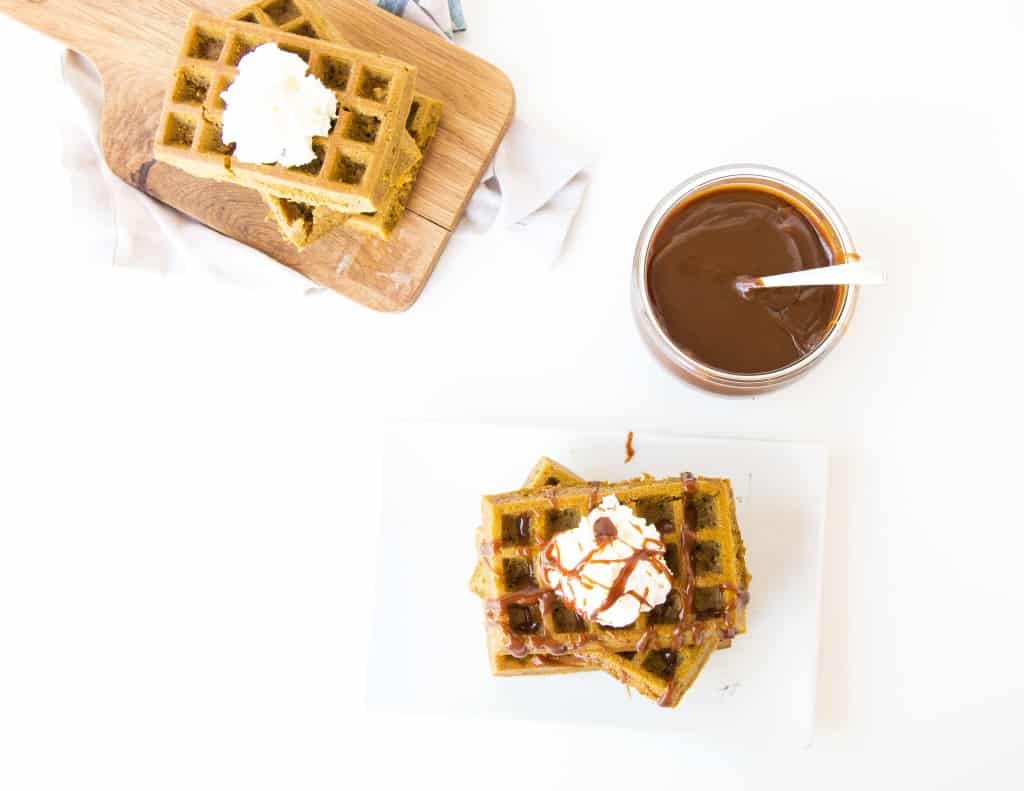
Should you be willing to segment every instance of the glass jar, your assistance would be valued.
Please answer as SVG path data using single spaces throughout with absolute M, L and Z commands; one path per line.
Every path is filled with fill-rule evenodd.
M 854 286 L 840 286 L 836 314 L 825 337 L 812 351 L 785 367 L 761 373 L 737 373 L 712 367 L 689 355 L 671 340 L 660 324 L 654 312 L 647 284 L 651 242 L 662 221 L 680 204 L 692 200 L 708 190 L 725 186 L 754 188 L 773 193 L 795 206 L 814 224 L 832 253 L 833 265 L 859 260 L 852 237 L 834 207 L 812 186 L 785 171 L 761 165 L 736 164 L 718 167 L 693 176 L 670 191 L 655 207 L 642 228 L 635 251 L 632 279 L 632 302 L 634 315 L 643 338 L 658 360 L 671 371 L 690 383 L 717 393 L 735 395 L 760 393 L 780 387 L 803 375 L 818 362 L 836 345 L 848 326 L 857 301 L 858 289 Z

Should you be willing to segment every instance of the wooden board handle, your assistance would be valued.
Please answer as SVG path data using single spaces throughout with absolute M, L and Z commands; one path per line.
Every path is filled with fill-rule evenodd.
M 167 36 L 166 24 L 153 24 L 158 19 L 166 19 L 168 14 L 173 14 L 184 23 L 193 4 L 182 0 L 155 0 L 151 2 L 113 3 L 102 0 L 0 0 L 0 11 L 83 54 L 95 64 L 102 75 L 120 61 L 123 65 L 126 52 L 134 52 L 140 64 L 145 63 L 145 52 L 155 36 Z M 147 46 L 125 47 L 125 41 L 147 42 Z

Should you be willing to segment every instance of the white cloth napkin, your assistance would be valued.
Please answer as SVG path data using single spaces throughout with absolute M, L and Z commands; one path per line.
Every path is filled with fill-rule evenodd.
M 76 101 L 68 103 L 68 114 L 62 121 L 63 160 L 71 179 L 72 211 L 77 244 L 85 261 L 168 274 L 186 275 L 244 286 L 287 288 L 302 294 L 315 287 L 307 279 L 256 250 L 239 244 L 134 189 L 112 174 L 103 157 L 98 133 L 102 100 L 102 90 L 98 75 L 86 59 L 74 52 L 65 52 L 63 58 L 64 83 Z
M 71 179 L 74 220 L 84 258 L 100 264 L 140 269 L 165 274 L 180 274 L 253 288 L 286 289 L 300 294 L 318 291 L 308 280 L 263 254 L 219 234 L 127 186 L 110 171 L 103 158 L 98 135 L 102 98 L 99 77 L 86 59 L 71 51 L 63 54 L 64 84 L 72 97 L 62 129 L 63 159 Z M 495 243 L 521 245 L 529 261 L 551 264 L 558 258 L 566 236 L 581 203 L 587 180 L 588 158 L 562 142 L 541 134 L 516 118 L 472 200 L 458 232 L 487 233 L 495 237 Z M 448 37 L 461 28 L 461 9 L 449 0 L 423 0 L 419 3 L 383 0 L 378 4 L 412 22 Z

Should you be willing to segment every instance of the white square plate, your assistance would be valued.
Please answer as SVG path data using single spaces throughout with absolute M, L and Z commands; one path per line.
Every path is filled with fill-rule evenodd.
M 386 429 L 383 441 L 383 480 L 376 612 L 373 620 L 366 697 L 371 708 L 438 714 L 563 721 L 680 731 L 696 740 L 769 742 L 806 745 L 813 732 L 827 463 L 821 446 L 636 433 L 634 461 L 624 464 L 625 430 L 611 433 L 472 425 L 401 424 Z M 752 579 L 747 634 L 737 637 L 730 649 L 717 652 L 676 710 L 662 709 L 600 672 L 540 677 L 492 677 L 489 671 L 480 601 L 467 588 L 476 557 L 473 532 L 480 520 L 480 495 L 516 489 L 540 455 L 549 455 L 587 479 L 620 480 L 647 472 L 660 477 L 685 472 L 732 479 Z

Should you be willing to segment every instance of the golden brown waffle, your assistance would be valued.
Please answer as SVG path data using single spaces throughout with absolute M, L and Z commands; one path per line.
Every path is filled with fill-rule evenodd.
M 232 19 L 280 29 L 285 32 L 351 46 L 338 29 L 323 16 L 317 4 L 311 0 L 261 0 L 242 9 L 234 15 Z M 414 92 L 413 99 L 406 122 L 406 129 L 416 146 L 422 151 L 427 148 L 437 130 L 443 105 L 440 101 L 419 92 Z
M 326 38 L 340 42 L 339 38 L 320 35 L 320 32 L 328 28 L 328 24 L 315 4 L 306 0 L 261 0 L 243 8 L 231 17 L 236 20 L 278 28 L 287 32 L 314 38 Z
M 540 458 L 530 471 L 524 483 L 523 489 L 531 489 L 543 487 L 572 485 L 585 483 L 584 479 L 578 476 L 570 469 L 548 457 L 544 456 Z M 482 598 L 486 595 L 486 587 L 485 574 L 489 572 L 487 565 L 481 558 L 475 568 L 470 584 L 471 591 Z
M 402 139 L 400 155 L 395 167 L 396 178 L 380 209 L 372 214 L 345 214 L 311 204 L 287 200 L 264 192 L 263 196 L 284 237 L 301 250 L 338 226 L 344 225 L 359 232 L 388 240 L 403 213 L 422 162 L 422 155 L 432 140 L 439 125 L 442 103 L 423 94 L 415 93 L 406 122 L 406 133 Z M 308 0 L 264 0 L 240 10 L 233 18 L 282 29 L 312 38 L 348 44 L 337 29 L 325 20 L 316 4 Z
M 597 666 L 588 660 L 572 655 L 557 657 L 539 654 L 517 657 L 500 652 L 500 645 L 493 645 L 493 652 L 489 643 L 492 671 L 496 675 L 543 675 L 598 670 Z M 524 484 L 524 488 L 581 484 L 585 481 L 565 466 L 547 457 L 542 457 L 530 472 Z M 490 572 L 488 565 L 482 560 L 477 563 L 470 584 L 471 590 L 482 598 L 486 595 L 487 576 Z
M 488 568 L 478 584 L 482 587 L 488 619 L 488 644 L 495 673 L 503 668 L 503 655 L 521 659 L 534 655 L 581 655 L 617 676 L 632 678 L 638 690 L 673 706 L 712 650 L 744 630 L 748 579 L 729 481 L 683 476 L 656 481 L 647 477 L 615 484 L 597 483 L 529 489 L 484 498 L 479 548 Z M 666 602 L 623 629 L 606 627 L 583 620 L 553 592 L 539 587 L 540 551 L 553 534 L 573 527 L 609 493 L 657 526 L 666 544 L 666 563 L 673 572 L 673 589 Z M 656 684 L 657 669 L 664 673 L 670 664 L 671 674 Z M 658 669 L 647 666 L 663 659 Z
M 415 93 L 406 124 L 407 130 L 420 150 L 425 152 L 439 129 L 443 106 L 442 101 L 420 94 Z
M 359 51 L 341 45 L 251 23 L 220 19 L 193 11 L 188 24 L 165 103 L 154 148 L 156 158 L 199 176 L 237 183 L 295 201 L 324 205 L 341 212 L 374 212 L 380 207 L 394 179 L 393 171 L 411 104 L 416 71 L 415 67 L 380 55 Z M 310 72 L 337 94 L 340 115 L 328 137 L 314 138 L 315 161 L 295 168 L 238 162 L 232 155 L 233 146 L 225 146 L 220 135 L 224 105 L 220 97 L 237 75 L 237 63 L 246 53 L 265 43 L 274 43 L 285 51 L 295 52 L 310 64 Z
M 523 488 L 528 489 L 556 486 L 567 486 L 584 484 L 585 480 L 567 467 L 548 457 L 542 456 L 529 473 Z
M 657 636 L 638 650 L 622 652 L 612 652 L 605 648 L 585 649 L 580 652 L 579 656 L 599 667 L 620 681 L 666 707 L 675 707 L 693 683 L 714 651 L 721 646 L 717 627 L 712 623 L 705 623 L 697 635 L 694 645 L 680 647 Z
M 580 655 L 552 656 L 533 654 L 520 658 L 503 653 L 503 642 L 497 634 L 488 639 L 493 675 L 542 675 L 603 669 L 651 697 L 659 699 L 668 691 L 667 701 L 677 700 L 688 687 L 710 653 L 711 647 L 722 649 L 729 647 L 731 641 L 715 637 L 715 642 L 702 642 L 699 646 L 680 649 L 672 666 L 672 645 L 661 645 L 652 639 L 645 647 L 645 653 L 629 652 L 614 653 L 601 649 L 588 652 L 584 650 Z M 547 457 L 542 457 L 530 472 L 524 484 L 526 489 L 550 486 L 563 486 L 585 483 L 572 470 Z M 482 559 L 476 566 L 470 584 L 471 590 L 483 599 L 486 594 L 489 567 Z M 664 676 L 667 670 L 672 670 L 672 684 L 667 684 Z M 650 655 L 658 651 L 662 652 L 649 660 Z M 654 668 L 644 667 L 645 662 Z
M 384 199 L 383 207 L 380 211 L 370 214 L 352 214 L 336 212 L 326 207 L 293 201 L 265 193 L 261 194 L 272 218 L 278 225 L 284 237 L 301 250 L 333 229 L 342 225 L 386 240 L 401 217 L 422 161 L 421 153 L 409 136 L 401 141 L 401 152 L 396 164 L 397 177 Z

